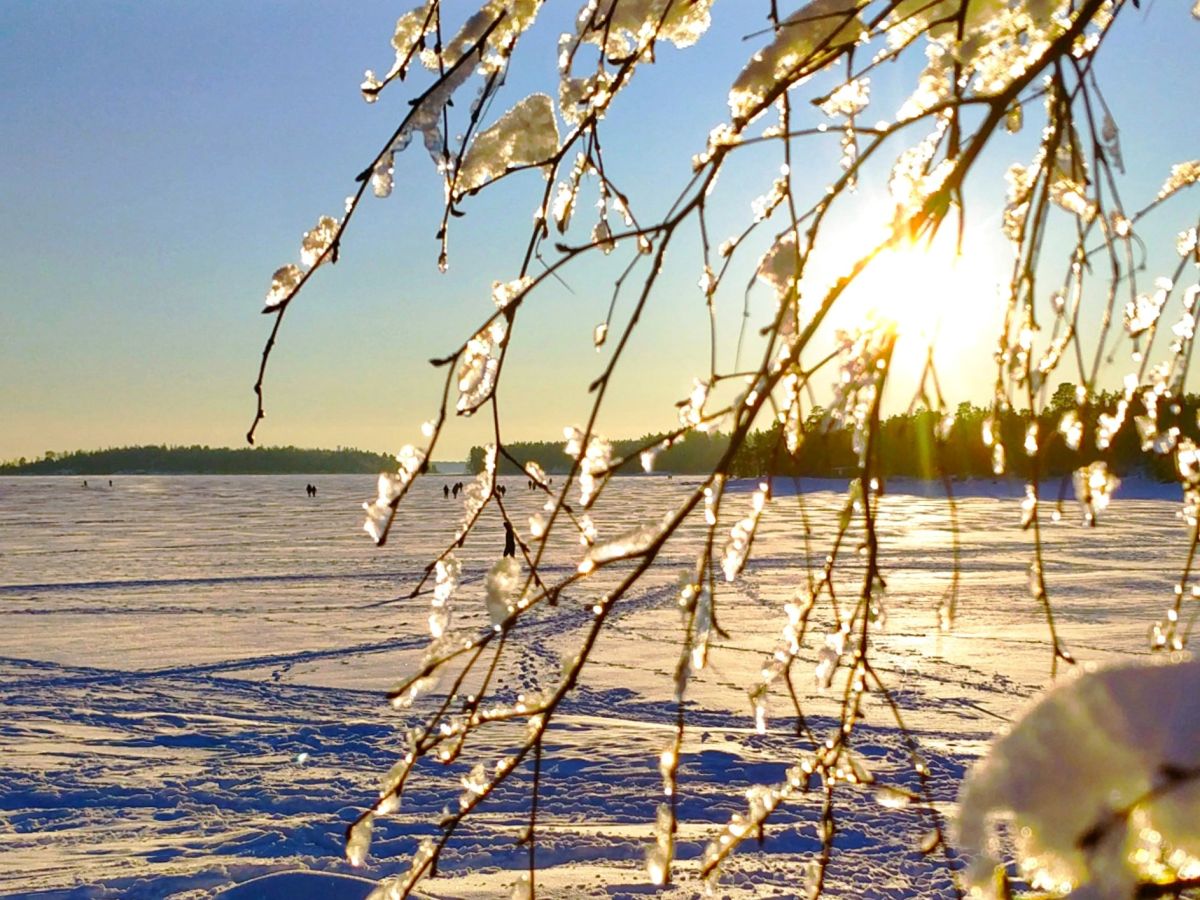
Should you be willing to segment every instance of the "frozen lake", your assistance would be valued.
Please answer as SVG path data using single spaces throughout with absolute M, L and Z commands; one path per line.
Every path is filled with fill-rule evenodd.
M 454 533 L 462 503 L 442 498 L 442 484 L 465 476 L 428 477 L 405 500 L 389 545 L 376 549 L 361 530 L 361 502 L 375 496 L 372 476 L 125 477 L 99 478 L 0 478 L 0 894 L 45 897 L 198 897 L 273 870 L 303 868 L 380 876 L 400 870 L 445 803 L 457 795 L 462 768 L 432 769 L 406 793 L 401 811 L 379 824 L 369 865 L 353 871 L 342 857 L 342 829 L 374 797 L 379 778 L 401 752 L 409 712 L 391 710 L 381 695 L 414 667 L 428 641 L 426 599 L 396 602 Z M 1043 616 L 1026 589 L 1031 536 L 1020 529 L 1019 501 L 978 495 L 959 501 L 961 584 L 958 624 L 950 635 L 936 632 L 934 608 L 949 582 L 952 555 L 946 502 L 897 492 L 886 498 L 881 521 L 889 623 L 875 656 L 924 749 L 940 811 L 951 805 L 964 768 L 1031 695 L 1047 683 L 1051 656 Z M 660 795 L 657 758 L 670 739 L 680 624 L 674 593 L 678 573 L 693 563 L 689 535 L 613 613 L 577 697 L 552 725 L 543 766 L 539 893 L 560 897 L 641 895 L 648 889 L 642 861 Z M 689 737 L 682 756 L 677 884 L 667 895 L 694 896 L 696 859 L 754 783 L 779 781 L 796 757 L 798 742 L 784 703 L 775 704 L 766 734 L 757 734 L 747 693 L 786 620 L 782 608 L 804 581 L 803 518 L 796 497 L 780 496 L 767 507 L 747 573 L 718 598 L 719 623 L 727 630 L 689 694 Z M 1117 499 L 1096 530 L 1081 528 L 1073 504 L 1061 523 L 1045 528 L 1046 572 L 1062 635 L 1077 659 L 1098 663 L 1146 651 L 1148 628 L 1167 606 L 1188 544 L 1175 501 Z M 945 864 L 917 851 L 926 826 L 917 811 L 884 809 L 866 792 L 846 791 L 840 811 L 830 893 L 857 898 L 947 895 Z M 451 844 L 425 894 L 436 897 L 505 897 L 526 856 L 514 846 L 529 778 L 518 773 Z M 816 848 L 817 799 L 780 808 L 765 838 L 735 856 L 723 885 L 731 897 L 791 896 Z M 497 673 L 503 688 L 518 692 L 555 673 L 589 618 L 591 598 L 583 590 L 523 626 L 519 661 Z M 686 478 L 633 478 L 614 481 L 596 518 L 603 537 L 657 518 L 696 482 Z M 457 555 L 464 565 L 455 623 L 466 631 L 486 625 L 481 579 L 504 545 L 499 519 L 491 517 Z M 856 746 L 882 780 L 908 784 L 900 735 L 870 703 Z M 814 559 L 819 564 L 835 521 L 838 494 L 805 493 Z M 514 520 L 522 524 L 542 503 L 519 477 L 501 479 Z M 566 542 L 551 549 L 549 568 L 566 574 L 579 562 L 579 548 Z M 834 706 L 811 682 L 797 685 L 815 721 Z M 731 514 L 741 515 L 749 494 L 729 494 Z

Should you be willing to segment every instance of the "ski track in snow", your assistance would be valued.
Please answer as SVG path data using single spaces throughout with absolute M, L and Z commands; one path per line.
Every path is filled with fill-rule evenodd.
M 403 730 L 417 712 L 390 710 L 382 694 L 415 664 L 427 643 L 425 599 L 399 601 L 455 528 L 461 506 L 443 499 L 436 475 L 418 486 L 387 549 L 377 550 L 361 535 L 357 504 L 373 494 L 372 478 L 320 476 L 318 500 L 305 502 L 304 478 L 116 478 L 114 489 L 82 489 L 78 478 L 0 480 L 0 895 L 47 898 L 199 898 L 266 873 L 296 868 L 377 877 L 401 871 L 472 763 L 512 752 L 520 729 L 495 730 L 478 757 L 421 769 L 397 814 L 378 821 L 369 864 L 355 872 L 342 857 L 342 830 L 373 797 L 380 777 L 403 750 Z M 958 627 L 948 636 L 932 631 L 934 605 L 948 584 L 950 548 L 944 504 L 935 498 L 891 495 L 881 518 L 891 621 L 875 653 L 927 761 L 937 810 L 949 810 L 966 766 L 1048 677 L 1047 631 L 1026 591 L 1029 542 L 1014 502 L 986 496 L 986 488 L 960 503 L 962 585 Z M 650 892 L 642 863 L 661 793 L 657 756 L 669 742 L 676 709 L 671 698 L 680 627 L 674 604 L 676 574 L 691 562 L 681 547 L 614 611 L 580 688 L 556 716 L 545 745 L 539 815 L 539 891 L 550 897 L 633 897 Z M 731 637 L 715 639 L 710 666 L 697 676 L 687 703 L 688 736 L 680 767 L 678 878 L 665 896 L 694 896 L 697 859 L 721 825 L 745 808 L 744 789 L 782 781 L 800 747 L 783 698 L 774 698 L 770 730 L 757 735 L 746 694 L 785 621 L 781 607 L 803 581 L 798 500 L 781 491 L 765 516 L 746 575 L 718 600 L 718 619 Z M 1187 537 L 1168 500 L 1119 500 L 1095 531 L 1065 523 L 1046 530 L 1047 574 L 1068 645 L 1084 660 L 1107 661 L 1143 649 L 1147 625 L 1166 607 Z M 829 892 L 836 897 L 948 897 L 946 863 L 917 851 L 929 822 L 918 810 L 884 810 L 865 789 L 842 790 Z M 522 767 L 453 838 L 424 896 L 505 897 L 527 858 L 514 844 L 528 803 L 529 767 Z M 807 800 L 779 808 L 760 846 L 751 840 L 730 861 L 722 887 L 728 897 L 795 896 L 816 850 L 819 801 Z M 500 669 L 499 696 L 509 697 L 554 677 L 591 617 L 587 592 L 576 592 L 554 609 L 537 610 L 517 633 L 520 652 Z M 606 537 L 655 517 L 653 506 L 682 498 L 687 479 L 622 479 L 611 485 L 610 511 L 596 516 Z M 877 701 L 856 733 L 854 746 L 882 782 L 917 788 L 902 736 Z M 503 538 L 491 520 L 460 553 L 464 578 L 455 601 L 457 627 L 472 630 L 485 624 L 480 580 Z M 823 557 L 837 495 L 806 493 L 815 561 Z M 540 505 L 517 478 L 503 480 L 518 524 Z M 828 728 L 836 704 L 803 685 L 813 727 Z M 571 571 L 578 552 L 565 545 L 552 553 L 553 572 Z M 728 515 L 741 515 L 744 499 L 733 494 Z

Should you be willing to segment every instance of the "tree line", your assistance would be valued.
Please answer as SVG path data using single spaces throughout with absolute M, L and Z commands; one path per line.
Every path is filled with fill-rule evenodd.
M 184 474 L 333 474 L 374 473 L 397 468 L 393 456 L 348 448 L 328 449 L 311 449 L 294 447 L 216 448 L 198 445 L 186 446 L 148 445 L 62 453 L 47 451 L 40 459 L 28 460 L 24 458 L 0 464 L 0 475 L 37 474 L 43 475 Z
M 1004 449 L 1005 472 L 1024 478 L 1059 477 L 1099 459 L 1118 475 L 1143 474 L 1163 482 L 1175 477 L 1171 456 L 1146 452 L 1135 419 L 1147 416 L 1140 398 L 1129 400 L 1123 421 L 1106 448 L 1096 449 L 1101 414 L 1112 415 L 1124 398 L 1119 392 L 1101 391 L 1087 403 L 1077 404 L 1075 384 L 1061 383 L 1045 409 L 1032 419 L 1028 410 L 984 408 L 964 401 L 950 417 L 924 409 L 885 418 L 878 434 L 882 475 L 923 479 L 995 477 L 993 447 L 984 443 L 985 422 Z M 729 474 L 736 477 L 779 476 L 846 477 L 855 474 L 857 462 L 852 429 L 831 422 L 822 406 L 813 407 L 804 424 L 804 439 L 793 453 L 787 450 L 780 425 L 750 433 L 733 458 Z M 681 474 L 708 474 L 729 447 L 729 436 L 716 432 L 690 432 L 654 458 L 654 471 Z M 1155 432 L 1164 433 L 1175 427 L 1178 436 L 1200 441 L 1197 415 L 1200 410 L 1200 395 L 1189 394 L 1157 410 Z M 568 472 L 571 462 L 559 441 L 507 443 L 508 454 L 522 465 L 532 460 L 552 475 Z M 666 434 L 649 434 L 640 438 L 612 441 L 613 458 L 625 460 L 615 471 L 629 475 L 643 470 L 638 451 L 663 442 Z M 1078 419 L 1078 448 L 1072 448 L 1059 426 L 1072 414 Z M 472 446 L 467 463 L 471 474 L 483 470 L 485 450 Z M 499 474 L 518 474 L 522 471 L 511 459 L 500 457 Z M 1037 455 L 1025 451 L 1031 422 L 1036 422 Z

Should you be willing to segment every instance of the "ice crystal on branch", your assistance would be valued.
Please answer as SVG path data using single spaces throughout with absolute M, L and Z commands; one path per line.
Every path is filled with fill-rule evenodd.
M 759 519 L 766 505 L 768 488 L 764 482 L 753 494 L 750 513 L 735 524 L 731 532 L 723 553 L 722 566 L 726 581 L 732 582 L 745 566 Z
M 642 524 L 611 540 L 596 544 L 590 548 L 585 557 L 578 567 L 580 574 L 588 574 L 600 565 L 614 560 L 623 559 L 642 554 L 648 549 L 661 537 L 673 516 L 673 513 L 667 513 L 662 522 L 655 524 Z
M 435 568 L 436 581 L 432 599 L 429 620 L 429 628 L 431 636 L 434 640 L 440 639 L 446 632 L 450 623 L 450 600 L 457 587 L 462 565 L 451 555 L 437 561 Z
M 303 276 L 302 270 L 294 264 L 290 264 L 277 270 L 272 277 L 272 282 L 265 301 L 266 309 L 271 309 L 280 305 L 292 295 L 298 287 Z
M 329 216 L 322 216 L 315 227 L 304 235 L 301 247 L 301 260 L 304 266 L 311 268 L 319 263 L 325 255 L 333 243 L 339 226 L 339 221 Z
M 1107 508 L 1113 494 L 1121 482 L 1107 470 L 1107 465 L 1101 460 L 1074 471 L 1073 480 L 1075 493 L 1083 511 L 1084 522 L 1089 525 L 1094 524 L 1099 513 Z
M 503 310 L 526 293 L 533 284 L 533 279 L 529 276 L 522 277 L 508 282 L 493 282 L 493 301 L 498 309 Z
M 477 333 L 467 344 L 458 367 L 458 384 L 459 396 L 456 408 L 461 413 L 471 414 L 490 397 L 494 389 L 499 368 L 498 350 L 507 337 L 508 330 L 507 319 L 497 317 L 488 326 Z
M 468 193 L 505 174 L 510 168 L 546 163 L 558 150 L 559 137 L 551 98 L 544 94 L 534 94 L 521 101 L 506 113 L 493 125 L 479 134 L 471 146 L 457 174 L 456 189 L 461 193 Z
M 870 89 L 870 80 L 867 76 L 846 82 L 837 88 L 823 101 L 819 104 L 821 109 L 829 117 L 843 116 L 850 117 L 856 115 L 866 108 L 869 101 Z
M 613 456 L 611 443 L 600 436 L 592 435 L 584 445 L 585 435 L 580 429 L 573 427 L 564 428 L 564 437 L 568 440 L 563 451 L 570 457 L 579 462 L 579 475 L 580 501 L 585 508 L 591 504 L 595 497 L 603 480 L 609 475 Z
M 1168 178 L 1158 192 L 1157 199 L 1164 200 L 1180 190 L 1193 184 L 1200 180 L 1200 160 L 1193 160 L 1177 164 L 1173 167 Z
M 857 11 L 867 4 L 862 0 L 812 0 L 780 23 L 773 41 L 753 56 L 734 82 L 729 95 L 729 106 L 735 123 L 746 121 L 763 111 L 768 97 L 780 84 L 798 85 L 836 59 L 843 51 L 857 43 L 864 34 L 865 26 Z
M 516 610 L 518 597 L 522 581 L 520 565 L 514 557 L 504 557 L 493 565 L 486 578 L 486 603 L 488 614 L 493 624 L 498 626 Z
M 670 42 L 679 48 L 686 48 L 696 43 L 710 25 L 709 11 L 713 0 L 595 0 L 585 5 L 579 16 L 581 39 L 601 47 L 605 55 L 616 57 L 626 56 L 652 38 Z

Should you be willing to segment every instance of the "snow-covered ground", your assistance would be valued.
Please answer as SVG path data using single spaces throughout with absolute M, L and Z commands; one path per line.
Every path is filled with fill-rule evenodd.
M 458 786 L 464 767 L 423 769 L 397 814 L 380 821 L 368 865 L 353 871 L 342 856 L 342 829 L 375 795 L 379 778 L 402 751 L 402 731 L 415 711 L 392 711 L 381 694 L 412 668 L 426 644 L 427 601 L 383 602 L 400 596 L 453 532 L 462 511 L 435 476 L 416 486 L 383 550 L 361 533 L 361 501 L 374 496 L 374 479 L 357 476 L 131 477 L 113 479 L 7 478 L 0 485 L 0 894 L 41 897 L 206 897 L 240 884 L 228 898 L 268 896 L 272 871 L 306 870 L 374 878 L 399 871 Z M 1043 619 L 1026 586 L 1030 544 L 1008 485 L 959 485 L 962 581 L 958 623 L 950 635 L 936 632 L 934 607 L 949 581 L 951 546 L 945 501 L 891 484 L 882 518 L 890 626 L 876 649 L 912 729 L 922 741 L 939 809 L 949 809 L 966 766 L 1048 680 L 1051 656 Z M 683 546 L 668 552 L 637 594 L 617 605 L 574 702 L 556 718 L 547 739 L 540 810 L 539 892 L 551 897 L 634 896 L 650 891 L 642 862 L 660 795 L 658 758 L 671 736 L 673 679 L 680 629 L 673 589 L 693 555 Z M 797 756 L 793 724 L 779 702 L 766 734 L 757 734 L 746 692 L 775 643 L 804 566 L 800 497 L 780 485 L 763 521 L 746 575 L 718 599 L 718 620 L 727 631 L 689 695 L 689 737 L 682 756 L 678 880 L 667 896 L 693 896 L 698 855 L 755 783 L 778 782 Z M 1080 528 L 1075 507 L 1045 532 L 1047 576 L 1065 641 L 1080 660 L 1106 662 L 1145 652 L 1148 626 L 1167 608 L 1188 541 L 1174 500 L 1148 487 L 1114 503 L 1095 530 Z M 885 809 L 866 791 L 846 791 L 840 810 L 830 893 L 850 898 L 948 895 L 943 863 L 918 851 L 927 824 L 917 811 Z M 529 776 L 518 772 L 449 845 L 438 874 L 420 888 L 429 897 L 506 897 L 527 858 L 514 844 L 523 822 Z M 765 837 L 735 856 L 722 885 L 730 897 L 794 896 L 816 848 L 817 801 L 781 807 Z M 502 687 L 515 692 L 553 676 L 591 614 L 583 594 L 532 618 L 519 632 L 522 651 L 500 674 Z M 604 534 L 651 520 L 693 483 L 687 478 L 628 478 L 613 483 L 598 522 Z M 457 553 L 464 570 L 455 623 L 468 630 L 486 623 L 481 580 L 504 543 L 497 519 Z M 900 736 L 880 706 L 869 706 L 854 745 L 882 780 L 913 786 Z M 805 482 L 803 495 L 818 561 L 833 523 L 837 484 Z M 292 896 L 364 896 L 369 884 L 324 880 L 319 891 L 292 875 Z M 507 504 L 521 522 L 541 505 L 520 477 L 507 480 Z M 797 684 L 815 721 L 834 709 L 811 683 Z M 564 574 L 578 561 L 563 545 L 550 560 Z M 726 504 L 739 516 L 750 498 L 733 492 Z M 488 759 L 509 748 L 481 748 Z

